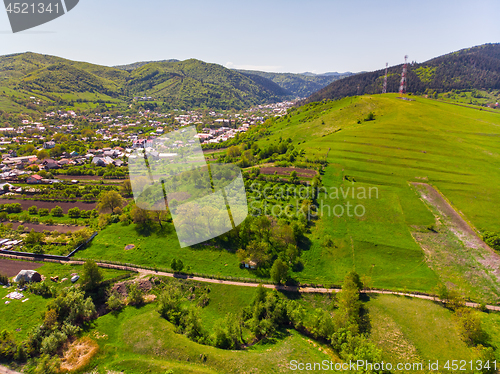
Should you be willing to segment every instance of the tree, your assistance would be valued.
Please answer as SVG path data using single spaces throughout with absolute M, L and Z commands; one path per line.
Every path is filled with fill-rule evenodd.
M 64 215 L 63 210 L 60 206 L 55 206 L 50 212 L 51 215 L 55 217 L 62 217 Z
M 458 321 L 459 333 L 463 341 L 467 344 L 471 346 L 476 346 L 484 341 L 486 336 L 481 324 L 481 320 L 477 312 L 467 308 L 463 307 L 456 310 L 456 314 Z
M 44 234 L 40 232 L 36 232 L 33 228 L 28 235 L 26 237 L 24 241 L 26 245 L 30 247 L 40 243 L 43 239 L 44 238 Z
M 182 270 L 184 266 L 183 262 L 179 259 L 174 258 L 171 263 L 171 267 L 174 272 L 178 272 L 182 271 Z
M 293 183 L 297 181 L 298 179 L 297 173 L 295 170 L 290 173 L 290 181 Z
M 90 291 L 95 290 L 99 286 L 101 282 L 103 277 L 101 272 L 99 268 L 95 262 L 91 260 L 87 260 L 83 266 L 82 285 L 83 289 Z
M 284 283 L 288 280 L 289 276 L 289 269 L 288 265 L 278 258 L 274 262 L 270 272 L 271 278 L 275 283 Z
M 144 298 L 143 291 L 139 288 L 137 283 L 133 283 L 129 285 L 128 290 L 128 304 L 130 305 L 134 305 L 139 306 L 143 304 L 144 304 Z
M 49 153 L 44 149 L 40 150 L 37 154 L 37 156 L 39 160 L 43 160 L 49 158 Z
M 124 306 L 124 304 L 121 298 L 117 294 L 113 293 L 108 297 L 108 299 L 106 303 L 107 308 L 112 311 L 116 311 L 121 310 Z
M 125 180 L 127 181 L 124 181 L 120 188 L 120 193 L 125 197 L 129 197 L 133 195 L 133 192 L 130 180 Z
M 120 207 L 120 208 L 124 205 L 125 201 L 121 195 L 117 192 L 113 190 L 109 190 L 111 191 L 106 191 L 101 193 L 99 197 L 98 202 L 97 209 L 98 207 L 99 212 L 112 212 L 116 207 Z
M 68 216 L 71 218 L 75 219 L 79 218 L 81 214 L 81 210 L 77 207 L 75 207 L 68 210 Z
M 38 212 L 41 217 L 46 216 L 50 213 L 49 212 L 48 208 L 40 208 Z

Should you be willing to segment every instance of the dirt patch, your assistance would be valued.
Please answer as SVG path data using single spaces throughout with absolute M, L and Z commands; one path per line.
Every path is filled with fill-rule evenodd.
M 488 246 L 479 236 L 476 232 L 449 203 L 435 188 L 425 183 L 412 183 L 419 193 L 422 199 L 429 207 L 435 216 L 437 224 L 443 226 L 457 238 L 463 245 L 466 251 L 459 255 L 456 250 L 450 251 L 446 257 L 457 266 L 471 266 L 470 275 L 481 273 L 482 278 L 488 276 L 487 273 L 491 274 L 497 288 L 500 281 L 500 255 Z M 437 243 L 436 240 L 430 241 L 424 237 L 429 235 L 415 234 L 414 236 L 426 253 L 431 255 L 436 254 L 434 250 L 436 246 L 443 248 L 449 248 L 450 239 L 442 243 Z M 472 259 L 476 264 L 470 263 Z M 468 272 L 462 275 L 466 276 Z
M 125 250 L 127 251 L 135 248 L 135 245 L 133 244 L 128 244 L 130 245 L 126 245 L 124 249 Z
M 83 226 L 57 225 L 51 225 L 31 223 L 12 222 L 12 228 L 17 229 L 20 225 L 24 226 L 25 230 L 30 231 L 32 229 L 36 232 L 42 232 L 46 230 L 51 231 L 56 231 L 62 233 L 74 232 L 86 228 Z M 2 224 L 5 226 L 9 224 L 9 222 L 3 222 Z
M 260 167 L 260 174 L 273 175 L 276 171 L 277 175 L 285 176 L 289 176 L 292 171 L 296 172 L 298 177 L 313 178 L 316 174 L 317 176 L 317 171 L 313 170 L 300 168 L 280 167 Z
M 0 274 L 6 275 L 8 277 L 12 277 L 18 274 L 22 270 L 35 270 L 44 264 L 39 263 L 23 261 L 17 261 L 4 259 L 0 259 Z
M 140 290 L 141 289 L 145 294 L 147 293 L 152 289 L 152 285 L 150 281 L 147 279 L 142 278 L 142 279 L 133 280 L 131 281 L 119 282 L 114 285 L 111 292 L 115 292 L 125 297 L 129 294 L 128 293 L 127 286 L 132 283 L 137 283 Z
M 41 208 L 46 208 L 50 210 L 55 207 L 59 206 L 63 209 L 64 213 L 67 213 L 69 209 L 76 207 L 82 210 L 90 210 L 95 209 L 97 203 L 73 202 L 51 202 L 34 200 L 12 199 L 0 199 L 0 204 L 10 204 L 17 203 L 21 204 L 23 210 L 27 210 L 30 206 L 37 206 L 39 210 Z
M 72 343 L 65 349 L 63 357 L 61 360 L 61 367 L 62 371 L 74 371 L 79 369 L 83 367 L 88 364 L 93 356 L 97 353 L 98 349 L 98 344 L 94 341 L 88 337 L 84 337 L 77 340 Z

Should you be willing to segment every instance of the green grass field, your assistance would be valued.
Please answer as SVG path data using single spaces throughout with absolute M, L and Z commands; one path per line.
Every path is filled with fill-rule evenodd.
M 21 300 L 13 300 L 8 304 L 4 303 L 9 299 L 2 299 L 8 294 L 15 291 L 16 287 L 4 288 L 0 287 L 0 330 L 6 329 L 12 332 L 17 340 L 21 340 L 25 338 L 31 328 L 40 324 L 43 320 L 47 304 L 51 299 L 25 292 L 23 292 L 25 297 Z M 78 265 L 50 263 L 45 263 L 40 267 L 35 270 L 47 278 L 49 283 L 60 290 L 71 285 L 70 279 L 72 273 L 77 273 L 81 275 L 82 266 Z M 109 280 L 129 272 L 110 269 L 102 269 L 103 280 Z M 54 276 L 59 276 L 59 281 L 64 278 L 68 278 L 66 282 L 54 283 L 49 280 Z M 21 301 L 26 299 L 30 300 L 23 302 Z
M 109 226 L 98 234 L 88 248 L 78 253 L 77 257 L 118 261 L 161 268 L 169 268 L 173 258 L 179 259 L 183 262 L 185 271 L 189 271 L 206 274 L 242 277 L 256 277 L 255 273 L 239 268 L 239 262 L 235 254 L 222 249 L 210 247 L 199 249 L 189 247 L 181 248 L 176 234 L 173 230 L 173 226 L 169 225 L 170 231 L 163 233 L 153 233 L 149 236 L 144 236 L 138 233 L 135 224 L 127 226 L 117 223 Z M 129 250 L 123 250 L 127 244 L 135 244 L 136 248 Z
M 175 326 L 162 318 L 156 310 L 156 304 L 149 304 L 140 308 L 128 307 L 118 314 L 108 314 L 98 319 L 89 336 L 99 343 L 100 351 L 89 366 L 98 368 L 100 373 L 106 370 L 124 371 L 131 374 L 140 373 L 161 373 L 171 369 L 175 373 L 248 373 L 251 367 L 252 373 L 275 373 L 288 372 L 287 366 L 290 360 L 298 360 L 308 362 L 319 362 L 323 360 L 338 360 L 330 349 L 301 335 L 293 330 L 287 330 L 282 338 L 272 343 L 260 343 L 243 350 L 224 350 L 195 343 L 183 335 L 175 333 Z M 228 312 L 239 313 L 245 306 L 249 305 L 255 294 L 255 289 L 210 284 L 210 302 L 201 312 L 202 324 L 209 333 L 214 322 L 225 317 Z M 201 359 L 201 355 L 206 355 L 206 361 Z M 134 326 L 133 331 L 128 327 Z
M 462 287 L 468 280 L 458 267 L 446 276 L 430 269 L 426 256 L 412 235 L 436 223 L 434 217 L 409 182 L 426 182 L 438 188 L 459 212 L 479 231 L 496 231 L 500 221 L 492 206 L 500 205 L 500 170 L 496 166 L 500 158 L 500 150 L 497 139 L 500 135 L 500 114 L 463 107 L 414 96 L 413 101 L 400 100 L 393 94 L 351 98 L 300 107 L 271 125 L 271 134 L 259 140 L 259 147 L 290 137 L 294 146 L 305 151 L 307 159 L 327 158 L 328 164 L 321 179 L 328 195 L 322 193 L 317 202 L 322 216 L 313 221 L 309 238 L 312 244 L 302 254 L 304 269 L 294 275 L 301 283 L 340 284 L 346 273 L 353 269 L 362 275 L 368 286 L 379 288 L 435 292 L 440 283 L 445 283 L 452 279 L 473 299 L 481 300 L 484 293 L 473 287 Z M 146 237 L 138 235 L 134 227 L 115 224 L 102 231 L 89 248 L 78 255 L 82 257 L 113 260 L 167 268 L 173 258 L 182 259 L 187 270 L 200 273 L 252 277 L 254 273 L 239 269 L 236 257 L 232 252 L 207 247 L 202 249 L 180 248 L 174 232 Z M 123 251 L 126 244 L 136 244 L 137 248 L 130 251 Z M 334 244 L 327 247 L 323 241 L 328 235 Z M 376 120 L 364 121 L 371 111 Z M 492 294 L 489 301 L 500 295 Z M 346 210 L 349 202 L 352 211 Z

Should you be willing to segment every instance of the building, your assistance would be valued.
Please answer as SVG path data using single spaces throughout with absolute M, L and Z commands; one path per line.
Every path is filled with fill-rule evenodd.
M 42 183 L 42 179 L 44 179 L 39 175 L 35 174 L 30 176 L 26 179 L 26 183 L 31 184 L 38 184 Z
M 21 270 L 16 276 L 13 281 L 17 283 L 23 280 L 26 282 L 41 282 L 42 280 L 41 275 L 37 272 L 33 270 Z

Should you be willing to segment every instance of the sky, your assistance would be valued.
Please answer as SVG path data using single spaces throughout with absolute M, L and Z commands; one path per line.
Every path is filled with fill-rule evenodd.
M 5 11 L 0 11 L 0 55 L 29 51 L 110 66 L 141 61 L 194 58 L 228 67 L 276 72 L 312 73 L 371 71 L 402 63 L 406 54 L 410 61 L 423 62 L 434 57 L 480 44 L 500 42 L 500 0 L 464 0 L 416 0 L 412 1 L 392 0 L 201 0 L 170 1 L 166 0 L 81 0 L 77 6 L 62 17 L 33 29 L 13 34 Z

